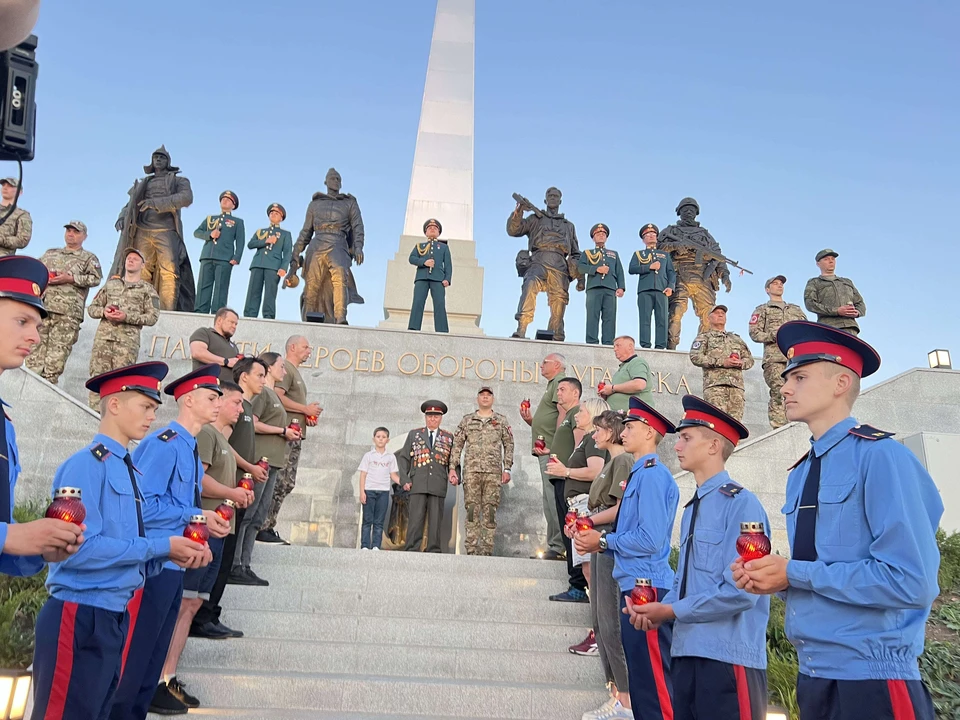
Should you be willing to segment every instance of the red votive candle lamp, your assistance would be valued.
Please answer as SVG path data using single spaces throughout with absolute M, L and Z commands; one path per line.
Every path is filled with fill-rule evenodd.
M 738 360 L 740 359 L 740 355 L 736 352 L 732 352 L 729 356 L 730 359 Z
M 54 498 L 45 513 L 45 517 L 73 523 L 79 526 L 83 523 L 86 513 L 82 500 L 80 488 L 62 487 L 54 491 Z
M 521 412 L 529 412 L 531 408 L 531 403 L 529 399 L 524 399 L 520 405 Z
M 646 578 L 636 578 L 635 586 L 631 591 L 631 599 L 634 605 L 642 605 L 657 601 L 657 596 L 656 589 L 652 584 L 651 580 Z
M 541 452 L 546 450 L 546 445 L 544 437 L 542 435 L 538 435 L 534 445 L 535 451 Z
M 602 382 L 598 383 L 597 390 L 598 394 L 602 392 L 606 386 L 605 382 L 600 381 Z
M 565 525 L 569 525 L 576 522 L 578 516 L 576 511 L 571 509 L 566 513 L 565 518 Z
M 209 538 L 209 530 L 205 516 L 201 514 L 191 516 L 189 521 L 183 533 L 184 537 L 200 544 L 205 544 Z
M 245 489 L 243 490 L 253 491 L 254 485 L 253 477 L 251 473 L 244 473 L 242 477 L 238 482 L 238 487 Z
M 590 517 L 584 513 L 579 515 L 578 516 L 576 522 L 576 528 L 579 533 L 594 529 L 594 523 L 591 517 Z
M 224 520 L 228 522 L 232 520 L 235 514 L 235 511 L 237 506 L 235 502 L 229 499 L 225 499 L 214 511 Z
M 260 458 L 257 464 L 260 467 L 264 470 L 269 472 L 269 462 L 268 457 L 264 456 Z
M 763 522 L 740 522 L 741 533 L 736 542 L 736 549 L 741 558 L 746 562 L 764 557 L 771 553 L 771 543 L 765 532 Z
M 287 430 L 295 430 L 299 432 L 301 431 L 300 423 L 298 419 L 294 418 L 288 426 Z

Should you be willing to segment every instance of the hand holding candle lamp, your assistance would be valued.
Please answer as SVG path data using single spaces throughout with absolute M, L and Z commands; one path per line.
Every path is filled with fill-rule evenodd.
M 653 587 L 650 579 L 644 578 L 636 578 L 635 586 L 631 591 L 630 597 L 634 605 L 643 605 L 657 601 L 657 597 L 656 588 Z
M 254 482 L 253 477 L 251 473 L 244 473 L 240 480 L 238 482 L 237 486 L 242 488 L 248 491 L 254 491 Z
M 80 488 L 62 487 L 55 490 L 53 500 L 48 507 L 45 513 L 45 517 L 72 523 L 79 526 L 83 523 L 86 513 L 82 500 L 82 494 Z
M 771 543 L 765 532 L 763 522 L 740 522 L 741 533 L 736 542 L 736 549 L 743 562 L 747 562 L 768 556 L 771 551 Z
M 183 533 L 184 537 L 193 541 L 199 544 L 206 544 L 209 538 L 209 530 L 205 515 L 192 515 Z
M 225 499 L 214 511 L 223 519 L 228 522 L 232 520 L 235 515 L 237 505 L 233 500 Z
M 546 445 L 544 437 L 541 435 L 536 437 L 537 438 L 534 444 L 534 449 L 539 453 L 546 451 Z

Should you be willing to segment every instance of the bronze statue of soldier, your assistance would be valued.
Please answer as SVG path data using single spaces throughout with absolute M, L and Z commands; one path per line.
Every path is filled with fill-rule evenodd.
M 718 243 L 707 230 L 695 220 L 701 209 L 695 199 L 688 197 L 680 201 L 676 209 L 680 219 L 677 224 L 666 227 L 659 235 L 657 248 L 670 253 L 676 274 L 676 290 L 669 300 L 668 349 L 676 349 L 680 338 L 682 318 L 688 307 L 688 300 L 692 300 L 695 312 L 700 321 L 698 334 L 709 330 L 709 314 L 716 305 L 716 295 L 721 283 L 730 292 L 731 288 L 730 273 Z
M 363 298 L 358 294 L 351 268 L 353 260 L 359 267 L 363 262 L 364 227 L 358 204 L 353 195 L 341 192 L 342 178 L 334 168 L 329 168 L 325 178 L 326 193 L 315 192 L 308 207 L 304 224 L 293 250 L 289 276 L 293 277 L 299 268 L 303 267 L 304 290 L 301 299 L 301 312 L 303 320 L 309 312 L 322 312 L 326 323 L 347 324 L 347 306 L 352 303 L 364 304 Z M 302 254 L 306 248 L 305 260 Z
M 512 337 L 523 338 L 529 324 L 533 321 L 538 293 L 546 292 L 550 311 L 548 330 L 553 332 L 555 341 L 564 341 L 564 314 L 569 301 L 569 286 L 573 280 L 577 280 L 577 291 L 584 291 L 584 278 L 577 267 L 580 254 L 574 224 L 558 212 L 562 195 L 558 188 L 549 187 L 545 198 L 546 210 L 539 210 L 527 199 L 515 194 L 516 208 L 508 218 L 506 226 L 508 235 L 515 237 L 528 236 L 528 248 L 519 253 L 516 260 L 517 271 L 523 282 L 517 314 L 518 328 Z M 531 215 L 524 217 L 525 210 L 533 211 Z
M 141 278 L 153 285 L 160 297 L 160 309 L 193 312 L 195 302 L 195 282 L 184 238 L 181 210 L 192 205 L 193 197 L 189 180 L 178 175 L 180 168 L 172 166 L 169 152 L 162 146 L 153 153 L 150 165 L 144 166 L 145 178 L 135 181 L 128 194 L 130 199 L 121 211 L 115 227 L 121 234 L 109 277 L 124 274 L 124 263 L 129 247 L 138 250 L 145 260 Z

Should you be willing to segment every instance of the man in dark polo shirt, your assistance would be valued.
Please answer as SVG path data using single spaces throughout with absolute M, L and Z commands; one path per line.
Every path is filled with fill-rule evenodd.
M 222 382 L 234 382 L 233 368 L 237 363 L 240 353 L 238 347 L 232 340 L 237 328 L 239 317 L 235 310 L 224 307 L 217 311 L 212 328 L 199 328 L 190 337 L 190 350 L 194 370 L 209 364 L 216 364 L 220 366 L 220 378 Z
M 290 421 L 297 419 L 301 427 L 301 439 L 287 442 L 285 454 L 284 467 L 278 472 L 271 505 L 264 524 L 260 529 L 256 539 L 261 542 L 287 544 L 274 529 L 282 503 L 295 486 L 302 442 L 302 438 L 306 436 L 306 428 L 315 426 L 323 409 L 315 402 L 307 404 L 307 390 L 299 368 L 312 355 L 312 349 L 307 339 L 300 335 L 294 335 L 287 339 L 285 346 L 285 376 L 274 388 L 285 410 Z

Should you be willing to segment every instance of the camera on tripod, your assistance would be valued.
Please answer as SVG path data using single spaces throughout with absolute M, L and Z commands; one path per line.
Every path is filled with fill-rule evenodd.
M 37 35 L 32 35 L 16 47 L 0 53 L 0 160 L 12 160 L 29 161 L 34 158 L 36 113 L 35 95 L 38 66 L 36 61 Z

